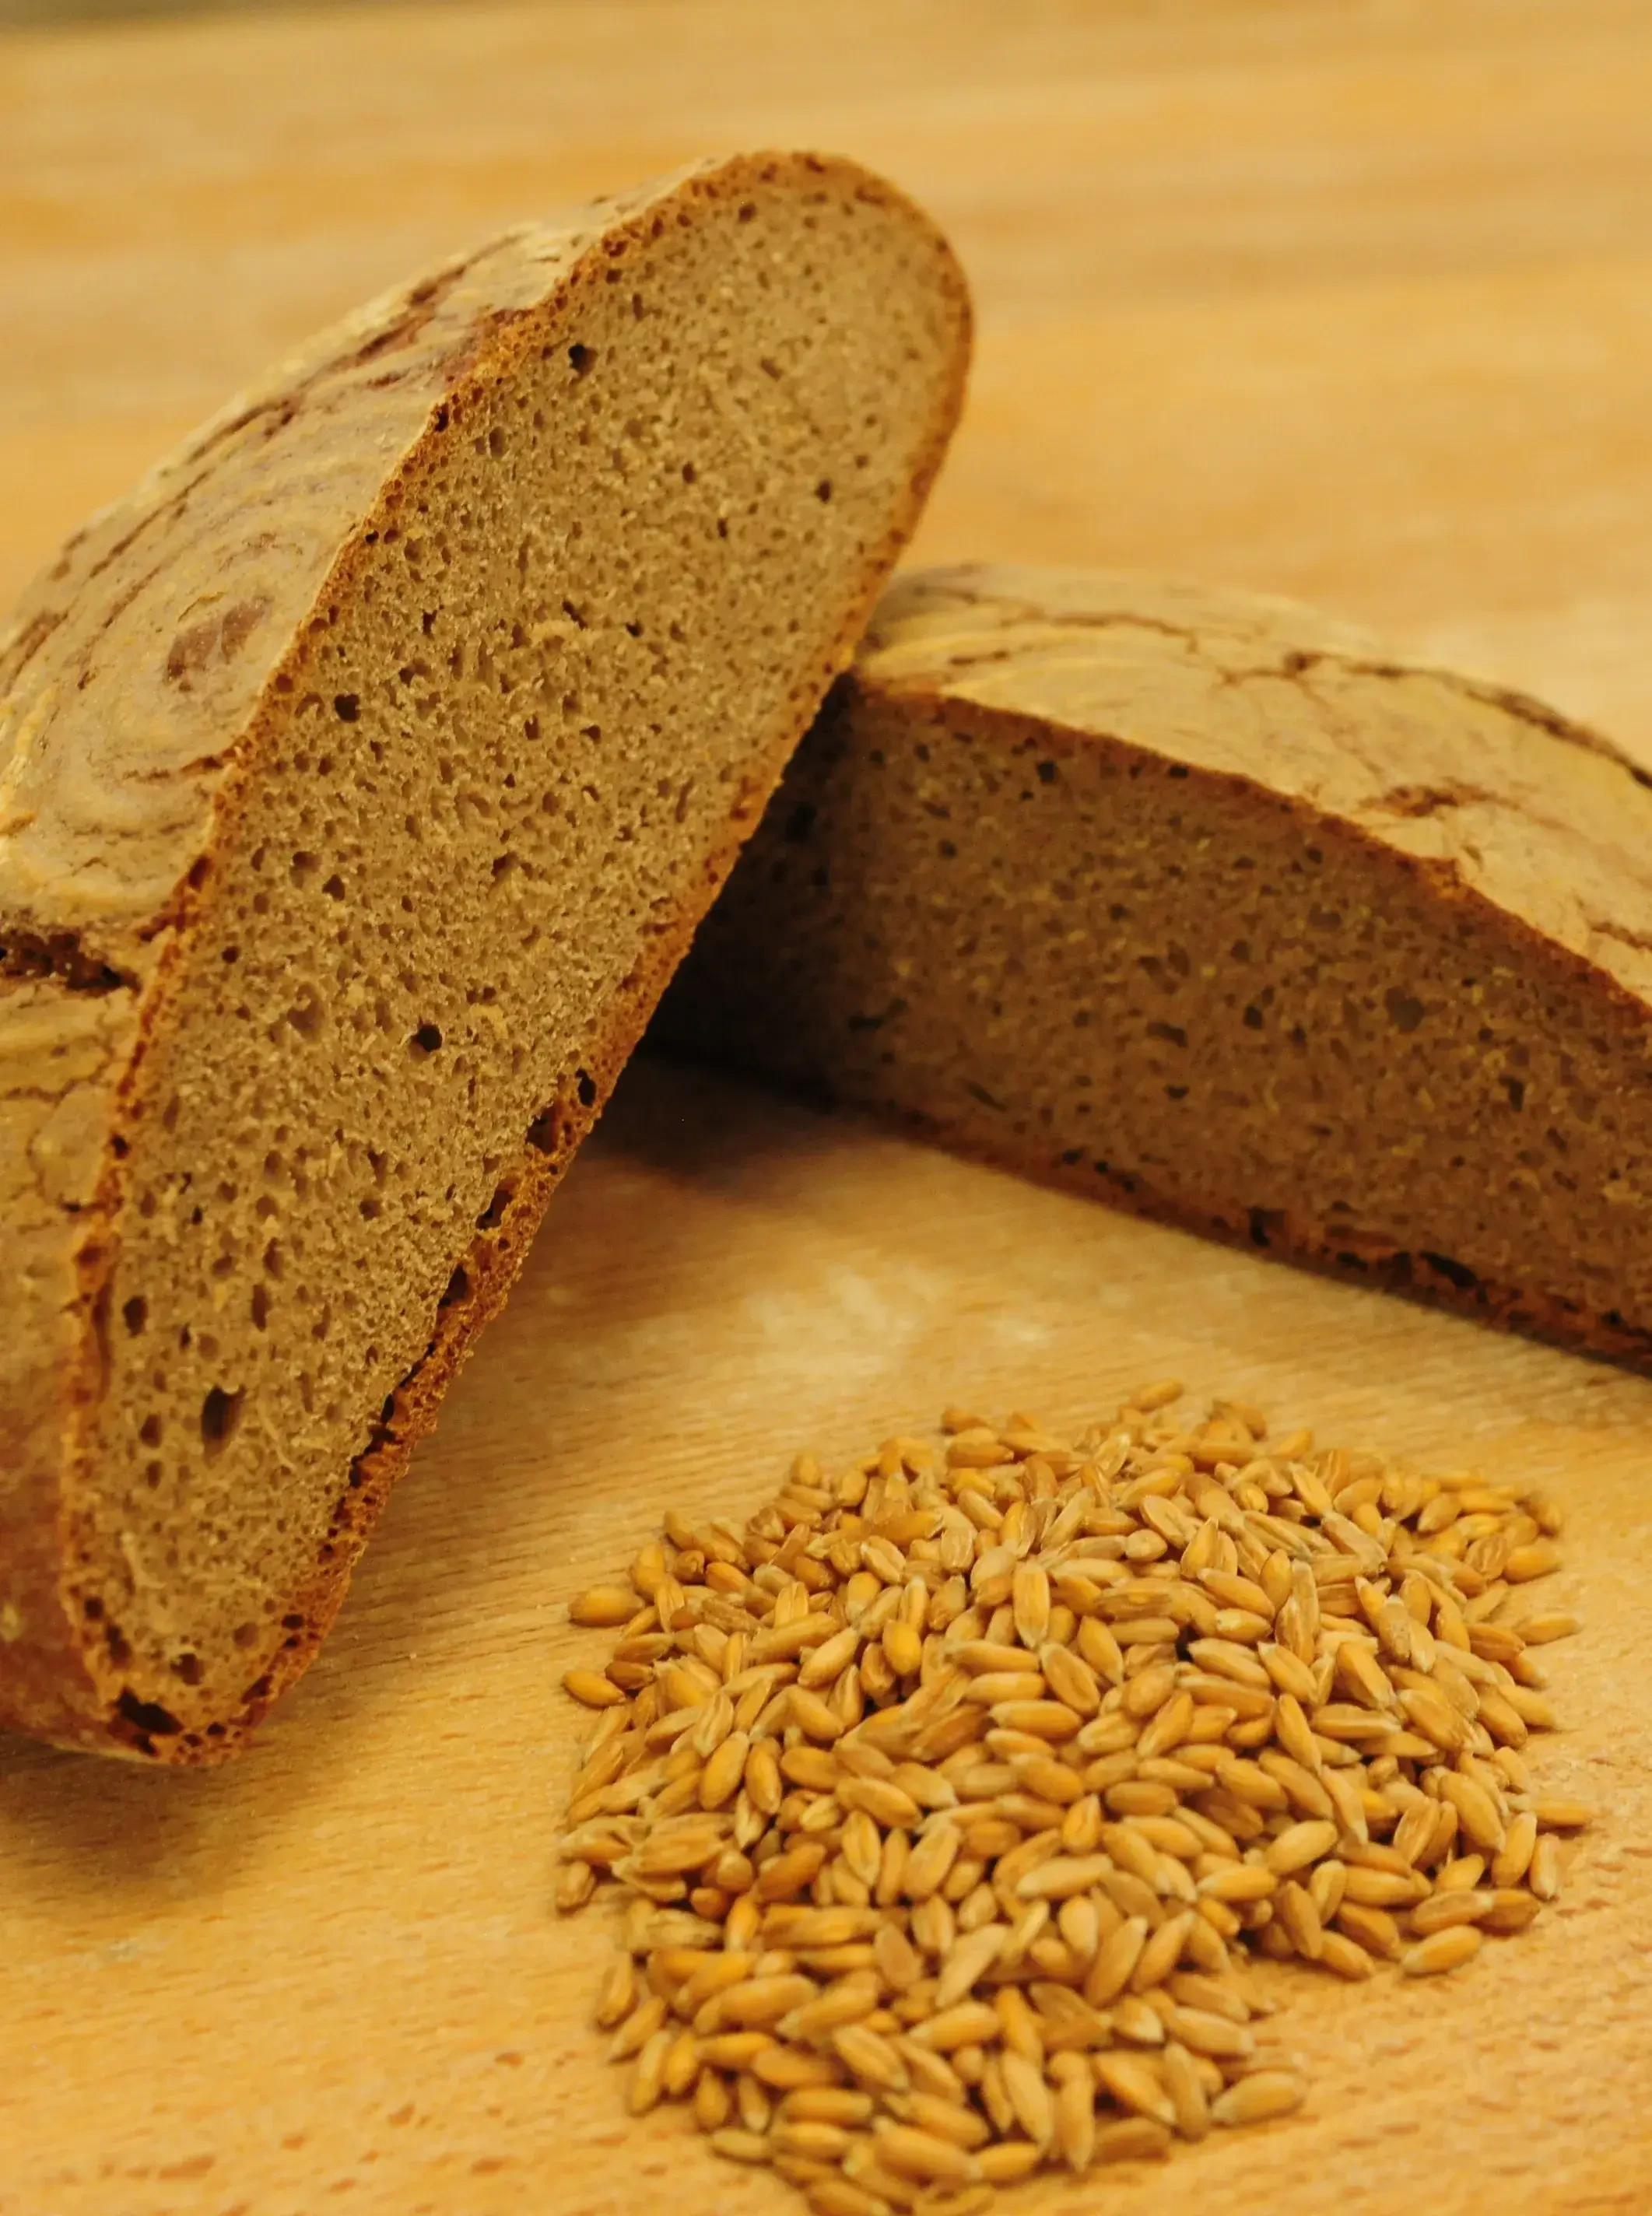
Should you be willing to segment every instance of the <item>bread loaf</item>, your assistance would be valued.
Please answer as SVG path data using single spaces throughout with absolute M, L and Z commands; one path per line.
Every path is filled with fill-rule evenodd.
M 541 1210 L 833 674 L 842 668 L 940 459 L 960 402 L 969 317 L 963 280 L 939 233 L 899 194 L 845 162 L 778 155 L 737 158 L 495 242 L 365 311 L 283 366 L 69 543 L 0 637 L 0 1208 L 9 1247 L 0 1283 L 0 1718 L 65 1743 L 188 1762 L 230 1749 L 315 1651 L 370 1522 L 476 1333 L 519 1268 Z
M 1416 664 L 1308 611 L 1281 603 L 1103 576 L 968 568 L 905 576 L 885 596 L 854 669 L 829 698 L 661 1013 L 661 1033 L 677 1045 L 889 1116 L 964 1152 L 1261 1251 L 1643 1365 L 1652 1343 L 1652 778 L 1603 742 L 1534 701 Z

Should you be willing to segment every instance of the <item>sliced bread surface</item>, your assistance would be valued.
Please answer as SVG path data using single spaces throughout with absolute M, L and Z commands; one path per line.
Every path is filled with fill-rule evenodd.
M 0 1284 L 0 1719 L 71 1745 L 193 1762 L 231 1750 L 316 1650 L 372 1519 L 473 1338 L 520 1267 L 541 1210 L 833 674 L 842 668 L 936 469 L 959 408 L 968 348 L 967 292 L 940 235 L 900 194 L 847 162 L 784 154 L 736 158 L 498 240 L 366 309 L 275 371 L 68 544 L 0 636 L 0 1211 L 11 1251 Z
M 1529 699 L 1419 664 L 1307 608 L 1125 576 L 983 567 L 913 573 L 890 588 L 851 674 L 834 690 L 661 1012 L 659 1035 L 675 1046 L 898 1119 L 960 1150 L 1205 1233 L 1642 1365 L 1652 1350 L 1652 778 L 1605 742 Z

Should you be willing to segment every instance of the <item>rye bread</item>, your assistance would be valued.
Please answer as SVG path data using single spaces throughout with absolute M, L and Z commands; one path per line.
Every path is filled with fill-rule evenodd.
M 1652 778 L 1607 743 L 1538 701 L 1412 662 L 1331 619 L 1286 603 L 1117 576 L 982 567 L 907 575 L 886 594 L 853 671 L 834 691 L 663 1008 L 657 1034 L 675 1047 L 891 1117 L 958 1150 L 1256 1250 L 1646 1367 L 1652 1345 Z
M 519 1270 L 541 1211 L 833 674 L 842 668 L 940 461 L 960 403 L 970 322 L 965 284 L 940 235 L 900 194 L 846 162 L 782 154 L 732 159 L 497 240 L 368 307 L 281 366 L 71 540 L 0 635 L 0 1212 L 11 1248 L 0 1284 L 0 1719 L 69 1745 L 193 1762 L 231 1750 L 316 1650 L 373 1518 L 473 1339 Z

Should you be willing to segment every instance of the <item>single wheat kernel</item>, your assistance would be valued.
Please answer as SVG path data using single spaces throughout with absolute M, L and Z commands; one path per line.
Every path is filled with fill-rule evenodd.
M 971 2182 L 982 2176 L 976 2157 L 951 2140 L 910 2126 L 888 2121 L 877 2130 L 874 2144 L 878 2162 L 896 2174 L 923 2182 Z
M 582 1704 L 593 1708 L 607 1708 L 623 1704 L 627 1697 L 625 1691 L 607 1677 L 589 1670 L 572 1669 L 564 1673 L 562 1680 L 564 1690 Z
M 1145 2057 L 1116 2052 L 1104 2052 L 1093 2057 L 1093 2068 L 1097 2082 L 1121 2108 L 1171 2127 L 1175 2123 L 1175 2110 L 1162 2075 Z
M 1363 1980 L 1374 1974 L 1375 1964 L 1372 1953 L 1341 1930 L 1322 1932 L 1319 1955 L 1316 1958 L 1320 1966 L 1351 1981 Z
M 1044 2149 L 1026 2140 L 1003 2139 L 983 2147 L 976 2158 L 980 2174 L 986 2182 L 1000 2185 L 1016 2182 L 1031 2175 L 1044 2159 Z
M 1100 2126 L 1096 2133 L 1094 2160 L 1097 2164 L 1116 2162 L 1163 2159 L 1170 2153 L 1173 2142 L 1171 2129 L 1161 2119 L 1137 2114 Z
M 1552 1832 L 1540 1834 L 1534 1847 L 1526 1874 L 1526 1884 L 1532 1893 L 1540 1901 L 1547 1903 L 1557 1899 L 1561 1887 L 1561 1871 L 1557 1843 Z
M 1477 1954 L 1482 1944 L 1482 1933 L 1473 1924 L 1458 1924 L 1433 1932 L 1402 1953 L 1399 1967 L 1408 1975 L 1417 1976 L 1441 1973 L 1465 1965 Z
M 1509 1628 L 1527 1645 L 1544 1644 L 1574 1635 L 1581 1628 L 1580 1619 L 1567 1611 L 1554 1610 L 1538 1613 L 1524 1619 Z
M 638 1611 L 638 1601 L 634 1592 L 618 1586 L 596 1586 L 588 1590 L 570 1604 L 570 1619 L 574 1624 L 593 1628 L 613 1628 L 628 1624 Z
M 1495 1891 L 1476 1887 L 1437 1892 L 1412 1908 L 1408 1921 L 1411 1933 L 1420 1938 L 1457 1926 L 1482 1924 L 1494 1910 L 1496 1898 Z
M 712 2129 L 709 2136 L 709 2142 L 714 2151 L 730 2159 L 750 2164 L 767 2164 L 773 2158 L 774 2149 L 768 2138 L 759 2133 L 736 2127 L 724 2127 Z
M 1576 1800 L 1559 1797 L 1540 1797 L 1533 1804 L 1532 1813 L 1538 1828 L 1546 1831 L 1581 1828 L 1596 1820 L 1596 1812 L 1590 1805 Z
M 1260 2122 L 1291 2114 L 1300 2106 L 1306 2094 L 1303 2081 L 1291 2071 L 1264 2071 L 1250 2073 L 1230 2086 L 1210 2104 L 1212 2119 L 1218 2124 L 1231 2127 Z
M 675 2041 L 671 2028 L 663 2026 L 647 2038 L 638 2056 L 626 2102 L 632 2115 L 645 2114 L 663 2096 L 665 2059 Z

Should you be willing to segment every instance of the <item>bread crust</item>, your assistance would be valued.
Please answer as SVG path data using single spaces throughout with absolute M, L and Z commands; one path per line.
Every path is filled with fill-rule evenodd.
M 1652 1005 L 1652 774 L 1606 737 L 1532 697 L 1402 652 L 1358 627 L 1283 598 L 1119 575 L 981 564 L 918 570 L 897 578 L 878 605 L 849 681 L 866 697 L 968 704 L 1051 727 L 1080 748 L 1114 737 L 1351 827 L 1541 939 L 1563 948 L 1643 1004 Z M 1338 682 L 1399 688 L 1409 679 L 1427 680 L 1436 698 L 1383 730 L 1381 749 L 1328 690 Z M 1531 770 L 1520 779 L 1482 758 L 1483 709 L 1529 728 L 1533 742 Z M 1156 633 L 1183 649 L 1196 684 L 1180 692 L 1170 656 L 1149 683 L 1144 656 L 1110 651 L 1110 638 Z M 1266 784 L 1254 778 L 1257 726 L 1231 705 L 1249 691 L 1267 704 L 1257 712 L 1273 740 Z M 1554 806 L 1555 762 L 1566 762 L 1564 806 Z M 1279 713 L 1294 693 L 1299 713 Z
M 1643 1369 L 1652 1369 L 1652 1317 L 1470 1266 L 1422 1235 L 1378 1240 L 1279 1195 L 1179 1194 L 1137 1160 L 1112 1160 L 1103 1129 L 1082 1148 L 1008 1119 L 969 1116 L 963 1086 L 916 1085 L 903 1065 L 900 1025 L 872 1012 L 891 984 L 965 1032 L 965 982 L 915 956 L 922 929 L 891 902 L 865 924 L 875 957 L 840 950 L 832 981 L 798 967 L 826 933 L 840 876 L 864 889 L 932 866 L 904 829 L 879 848 L 866 826 L 881 821 L 860 732 L 873 727 L 894 748 L 909 711 L 913 731 L 951 730 L 1003 767 L 1006 806 L 1038 763 L 1100 755 L 1157 777 L 1196 775 L 1203 791 L 1225 796 L 1221 820 L 1287 822 L 1302 846 L 1333 839 L 1427 900 L 1448 943 L 1458 923 L 1495 936 L 1512 966 L 1540 970 L 1652 1070 L 1652 775 L 1605 739 L 1530 697 L 1435 667 L 1291 602 L 1129 576 L 970 565 L 902 576 L 882 600 L 852 673 L 840 683 L 662 1014 L 666 1043 L 779 1076 L 808 1097 L 860 1109 L 966 1155 L 1248 1250 Z M 926 790 L 940 817 L 951 796 L 938 767 Z M 965 845 L 958 869 L 982 868 L 991 844 Z
M 15 1238 L 18 1266 L 0 1279 L 0 1720 L 62 1744 L 173 1762 L 213 1762 L 231 1752 L 310 1659 L 340 1604 L 368 1530 L 473 1342 L 521 1270 L 545 1205 L 602 1104 L 828 682 L 847 663 L 884 577 L 915 522 L 960 410 L 968 353 L 968 292 L 935 226 L 897 192 L 848 162 L 812 155 L 751 155 L 695 168 L 555 224 L 520 229 L 374 302 L 300 351 L 219 413 L 122 502 L 91 520 L 29 588 L 0 639 L 0 1207 Z M 328 1550 L 293 1608 L 305 1623 L 210 1738 L 181 1732 L 164 1709 L 124 1690 L 64 1591 L 68 1495 L 85 1468 L 131 1120 L 148 1045 L 170 1019 L 172 980 L 270 737 L 279 684 L 358 577 L 363 553 L 485 385 L 509 376 L 545 323 L 600 282 L 608 259 L 712 200 L 806 175 L 895 209 L 932 244 L 960 340 L 940 385 L 931 434 L 881 544 L 868 547 L 850 617 L 829 641 L 779 747 L 747 779 L 690 904 L 645 944 L 574 1094 L 551 1103 L 528 1134 L 501 1219 L 480 1226 L 422 1357 L 402 1381 L 341 1494 Z

